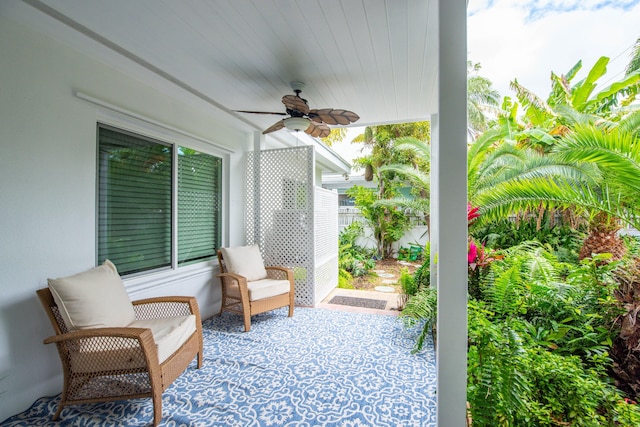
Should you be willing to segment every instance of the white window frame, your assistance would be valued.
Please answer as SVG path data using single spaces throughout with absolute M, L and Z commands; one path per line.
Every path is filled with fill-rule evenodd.
M 80 92 L 76 92 L 75 96 L 96 106 L 96 121 L 92 124 L 96 137 L 95 149 L 98 150 L 97 131 L 97 124 L 103 124 L 126 132 L 130 132 L 174 146 L 173 155 L 173 169 L 172 188 L 177 190 L 177 147 L 181 146 L 193 149 L 222 159 L 221 194 L 222 211 L 220 221 L 221 244 L 224 246 L 229 240 L 229 229 L 230 157 L 233 151 L 215 142 L 114 105 Z M 177 280 L 185 279 L 192 275 L 209 274 L 217 265 L 217 259 L 179 267 L 177 259 L 177 229 L 178 225 L 177 214 L 177 191 L 172 197 L 172 222 L 171 267 L 163 269 L 133 274 L 124 279 L 127 289 L 133 292 L 141 291 L 158 286 L 168 285 Z M 95 253 L 97 258 L 98 246 L 97 234 L 98 216 L 98 195 L 96 190 L 95 211 L 96 220 L 95 241 Z M 99 171 L 96 163 L 95 177 L 97 187 Z

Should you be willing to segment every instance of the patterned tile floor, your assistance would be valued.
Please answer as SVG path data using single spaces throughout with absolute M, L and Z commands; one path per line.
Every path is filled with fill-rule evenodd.
M 244 333 L 241 317 L 229 313 L 204 321 L 205 365 L 198 371 L 193 364 L 163 393 L 163 427 L 231 426 L 236 427 L 435 427 L 436 396 L 436 368 L 432 340 L 428 339 L 424 350 L 416 354 L 411 353 L 418 331 L 405 329 L 397 318 L 347 310 L 340 306 L 340 310 L 298 308 L 290 319 L 285 308 L 254 316 L 250 333 Z M 60 421 L 52 423 L 51 418 L 59 401 L 59 396 L 39 398 L 29 409 L 0 423 L 1 427 L 46 426 L 104 427 L 109 426 L 149 426 L 152 418 L 151 399 L 143 399 L 71 406 L 64 409 Z

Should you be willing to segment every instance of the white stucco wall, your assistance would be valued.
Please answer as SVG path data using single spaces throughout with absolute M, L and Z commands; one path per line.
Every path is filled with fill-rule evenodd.
M 59 393 L 62 382 L 60 363 L 54 346 L 41 343 L 53 331 L 36 297 L 35 290 L 46 286 L 46 278 L 69 275 L 95 266 L 95 249 L 96 121 L 106 115 L 100 108 L 75 96 L 75 91 L 79 91 L 150 119 L 184 131 L 201 139 L 229 148 L 224 217 L 225 244 L 244 243 L 244 151 L 251 145 L 250 135 L 213 120 L 205 109 L 183 104 L 141 82 L 127 77 L 111 68 L 0 16 L 0 225 L 0 401 L 0 421 L 27 408 L 37 397 Z M 214 264 L 208 263 L 168 272 L 152 274 L 125 283 L 132 299 L 157 295 L 197 295 L 204 319 L 218 309 L 220 300 L 219 287 L 213 278 Z M 198 149 L 218 154 L 201 141 Z M 131 130 L 140 124 L 131 119 Z

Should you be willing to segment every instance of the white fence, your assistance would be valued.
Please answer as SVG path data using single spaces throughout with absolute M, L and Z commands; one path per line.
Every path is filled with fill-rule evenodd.
M 351 206 L 340 206 L 338 210 L 338 227 L 340 232 L 349 225 L 357 221 L 362 222 L 364 229 L 364 235 L 355 242 L 360 246 L 368 248 L 376 248 L 376 240 L 373 235 L 371 228 L 367 226 L 366 222 L 361 213 L 359 208 Z M 410 219 L 412 226 L 399 241 L 394 243 L 392 247 L 396 252 L 402 247 L 407 247 L 411 245 L 415 245 L 424 247 L 429 240 L 428 229 L 424 221 L 424 217 L 418 216 L 411 216 Z

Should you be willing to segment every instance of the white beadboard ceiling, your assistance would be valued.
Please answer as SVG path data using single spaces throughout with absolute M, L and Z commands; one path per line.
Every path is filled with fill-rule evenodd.
M 311 108 L 342 108 L 356 112 L 361 118 L 354 126 L 424 120 L 434 113 L 437 105 L 437 4 L 432 0 L 102 0 L 23 0 L 19 6 L 4 3 L 2 12 L 109 64 L 143 78 L 182 99 L 189 98 L 212 107 L 212 115 L 226 118 L 237 127 L 249 130 L 262 130 L 283 117 L 238 113 L 233 110 L 284 111 L 281 96 L 292 93 L 288 82 L 301 81 L 307 84 L 301 95 L 308 100 Z

